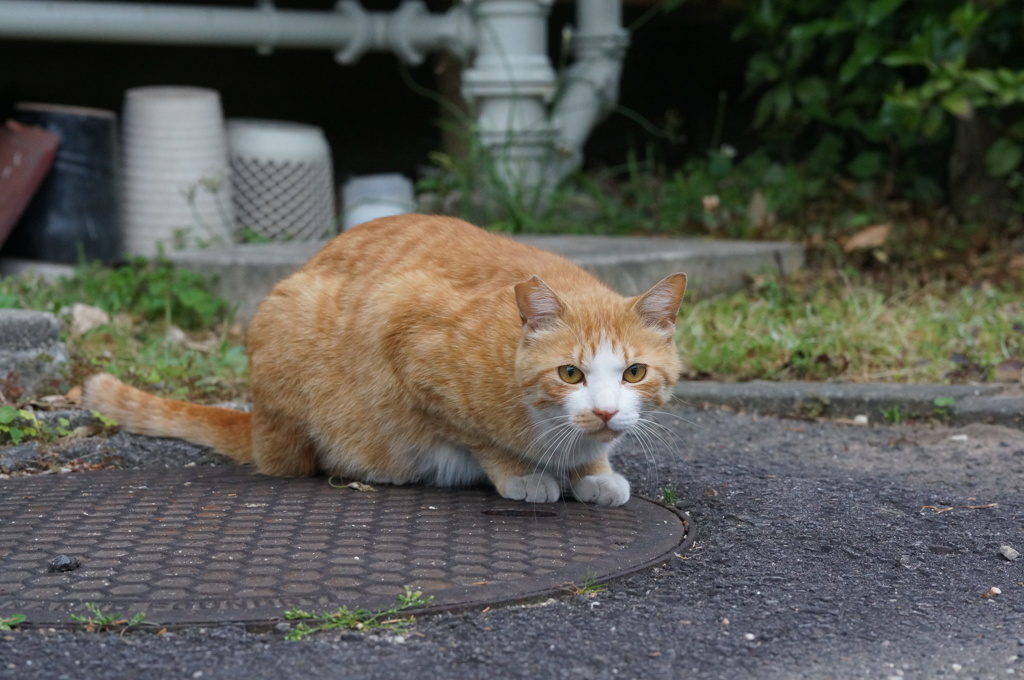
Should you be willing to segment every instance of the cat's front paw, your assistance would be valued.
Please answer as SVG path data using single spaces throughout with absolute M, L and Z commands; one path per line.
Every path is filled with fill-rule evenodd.
M 544 503 L 557 501 L 561 493 L 560 485 L 556 479 L 547 473 L 532 473 L 526 475 L 508 478 L 505 482 L 503 490 L 499 489 L 500 493 L 506 498 L 514 500 L 523 500 L 527 502 Z
M 616 507 L 624 504 L 630 499 L 630 487 L 628 481 L 618 473 L 610 472 L 605 474 L 586 476 L 574 482 L 572 486 L 572 490 L 575 497 L 582 502 L 591 503 L 603 506 Z

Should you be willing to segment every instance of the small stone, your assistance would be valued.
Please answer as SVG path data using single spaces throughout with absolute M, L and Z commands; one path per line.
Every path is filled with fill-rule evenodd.
M 27 310 L 2 309 L 0 313 L 0 376 L 6 381 L 4 392 L 8 398 L 39 395 L 65 391 L 68 366 L 67 348 L 60 339 L 60 324 L 54 314 Z
M 853 420 L 854 424 L 859 425 L 869 425 L 869 420 L 868 416 L 863 414 L 859 414 L 854 416 Z
M 99 327 L 110 323 L 110 317 L 108 313 L 100 308 L 80 303 L 76 303 L 70 308 L 71 324 L 71 331 L 72 335 L 79 336 Z
M 969 440 L 969 436 L 966 434 L 958 434 L 950 436 L 949 440 L 956 442 L 965 442 Z
M 165 336 L 165 342 L 172 346 L 182 346 L 188 343 L 189 338 L 183 329 L 173 325 L 167 329 Z
M 999 552 L 1005 559 L 1009 561 L 1013 561 L 1021 557 L 1021 553 L 1012 547 L 1008 545 L 1004 545 L 1000 547 Z
M 54 573 L 61 573 L 73 571 L 81 567 L 81 560 L 61 554 L 56 557 L 48 563 L 48 571 Z

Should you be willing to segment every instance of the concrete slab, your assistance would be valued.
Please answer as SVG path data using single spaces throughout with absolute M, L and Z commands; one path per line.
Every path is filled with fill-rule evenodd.
M 804 265 L 804 250 L 799 244 L 783 242 L 749 242 L 623 237 L 526 235 L 514 237 L 521 241 L 562 255 L 589 270 L 621 293 L 631 295 L 641 293 L 666 275 L 679 271 L 687 272 L 692 292 L 704 295 L 741 289 L 747 277 L 765 271 L 790 273 Z M 238 306 L 238 320 L 250 320 L 258 305 L 275 283 L 297 269 L 322 247 L 323 242 L 272 244 L 247 244 L 229 247 L 172 252 L 168 255 L 177 265 L 216 278 L 216 292 Z

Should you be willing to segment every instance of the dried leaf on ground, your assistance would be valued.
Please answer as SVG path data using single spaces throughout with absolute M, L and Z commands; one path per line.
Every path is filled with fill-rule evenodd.
M 377 490 L 373 486 L 363 483 L 357 481 L 347 482 L 343 480 L 338 480 L 334 477 L 330 477 L 328 481 L 329 485 L 334 488 L 347 488 L 362 492 L 372 492 Z
M 891 229 L 891 225 L 886 223 L 869 226 L 848 239 L 843 247 L 844 252 L 849 253 L 858 250 L 865 250 L 882 247 L 885 244 L 889 236 Z

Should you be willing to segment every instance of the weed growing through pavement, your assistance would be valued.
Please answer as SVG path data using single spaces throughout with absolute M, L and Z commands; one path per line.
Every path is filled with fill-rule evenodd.
M 579 596 L 594 597 L 600 593 L 604 592 L 607 588 L 607 584 L 598 583 L 591 573 L 589 566 L 585 573 L 583 584 L 579 585 L 570 583 L 562 588 L 568 591 L 575 596 Z
M 668 486 L 663 488 L 659 495 L 658 500 L 667 506 L 674 506 L 678 500 L 678 495 L 676 490 L 673 486 Z
M 92 602 L 84 603 L 85 608 L 90 612 L 86 615 L 72 614 L 71 620 L 82 625 L 86 632 L 104 632 L 116 630 L 124 631 L 132 627 L 138 626 L 144 623 L 145 615 L 142 611 L 127 620 L 121 613 L 110 615 L 103 612 L 99 605 Z
M 351 630 L 363 632 L 371 630 L 387 630 L 397 634 L 404 634 L 415 619 L 411 616 L 399 616 L 403 611 L 424 606 L 433 600 L 433 596 L 424 596 L 421 591 L 414 591 L 406 585 L 403 593 L 398 596 L 398 605 L 385 610 L 373 611 L 362 609 L 349 610 L 346 606 L 335 611 L 319 614 L 295 609 L 286 611 L 284 616 L 289 620 L 306 619 L 297 625 L 284 638 L 288 640 L 297 641 L 315 633 L 333 630 Z
M 899 405 L 895 405 L 889 408 L 882 408 L 881 412 L 886 422 L 891 425 L 896 425 L 904 423 L 906 421 L 906 417 Z
M 952 409 L 956 402 L 955 398 L 949 397 L 938 397 L 933 400 L 933 404 L 936 418 L 942 422 L 948 422 L 952 416 Z
M 14 630 L 22 623 L 26 620 L 26 616 L 21 614 L 16 614 L 5 617 L 0 615 L 0 631 L 9 631 Z

